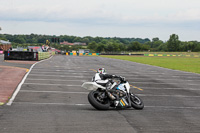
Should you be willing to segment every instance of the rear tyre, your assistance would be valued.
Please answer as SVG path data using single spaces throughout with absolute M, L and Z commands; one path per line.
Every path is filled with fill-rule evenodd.
M 97 91 L 91 91 L 88 95 L 88 100 L 91 105 L 95 108 L 99 110 L 108 110 L 110 106 L 110 103 L 108 99 L 105 99 L 101 98 L 101 92 Z
M 132 107 L 138 110 L 142 110 L 144 108 L 144 104 L 142 100 L 143 99 L 141 99 L 137 96 L 131 93 L 130 95 L 131 105 Z

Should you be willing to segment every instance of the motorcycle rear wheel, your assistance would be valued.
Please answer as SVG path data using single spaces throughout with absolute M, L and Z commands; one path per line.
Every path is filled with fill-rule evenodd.
M 131 93 L 130 95 L 131 105 L 132 107 L 138 110 L 142 110 L 144 108 L 144 104 L 142 100 L 142 99 L 135 95 Z
M 110 103 L 108 99 L 101 99 L 100 101 L 99 96 L 100 92 L 98 91 L 91 91 L 88 95 L 88 100 L 91 105 L 98 110 L 108 110 L 110 106 Z

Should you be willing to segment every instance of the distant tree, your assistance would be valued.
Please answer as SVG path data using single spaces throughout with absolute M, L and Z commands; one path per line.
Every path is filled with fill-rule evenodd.
M 91 49 L 95 51 L 97 47 L 97 43 L 94 41 L 88 44 L 88 49 Z
M 129 44 L 127 48 L 128 51 L 140 51 L 141 49 L 141 44 L 138 42 L 133 42 Z
M 95 37 L 94 40 L 96 43 L 102 42 L 100 41 L 103 40 L 103 38 L 101 37 Z
M 171 34 L 173 35 L 170 35 L 170 39 L 167 41 L 167 45 L 168 51 L 178 51 L 179 49 L 180 42 L 179 39 L 178 35 L 175 34 Z
M 89 44 L 89 38 L 85 37 L 86 38 L 83 38 L 81 42 L 84 43 Z
M 160 38 L 157 37 L 152 39 L 151 48 L 155 48 L 153 49 L 155 50 L 164 42 L 158 39 Z
M 119 51 L 125 51 L 126 47 L 124 44 L 120 43 L 119 46 Z
M 38 43 L 45 43 L 47 39 L 45 36 L 40 36 L 38 39 Z
M 82 42 L 82 41 L 81 37 L 75 37 L 73 41 L 74 42 Z
M 168 50 L 167 45 L 167 43 L 162 43 L 162 44 L 158 46 L 157 50 L 159 51 L 163 51 L 164 52 Z
M 186 51 L 190 50 L 196 52 L 200 51 L 200 42 L 194 41 L 185 42 L 179 41 L 178 35 L 174 34 L 170 35 L 169 41 L 165 42 L 161 41 L 158 37 L 153 38 L 152 41 L 147 38 L 143 39 L 139 38 L 130 38 L 110 37 L 92 37 L 90 36 L 82 37 L 63 35 L 58 36 L 54 35 L 43 35 L 33 34 L 33 33 L 29 35 L 21 35 L 1 34 L 0 32 L 0 39 L 3 40 L 8 40 L 12 42 L 12 46 L 41 46 L 45 43 L 47 39 L 50 40 L 53 38 L 59 38 L 60 42 L 67 41 L 71 43 L 76 42 L 83 42 L 87 44 L 84 48 L 88 47 L 87 48 L 95 52 L 96 51 L 103 51 L 107 52 L 114 51 L 112 52 L 129 51 L 141 51 L 145 50 L 158 51 Z M 78 49 L 83 47 L 76 46 L 72 46 L 68 47 L 66 46 L 62 46 L 58 44 L 51 43 L 50 46 L 58 49 L 67 50 L 73 50 Z
M 195 48 L 194 49 L 195 52 L 200 52 L 200 43 L 197 43 Z
M 97 46 L 96 51 L 97 52 L 99 53 L 104 51 L 105 49 L 105 45 L 103 43 L 99 43 Z
M 113 44 L 109 43 L 111 44 L 108 44 L 105 50 L 106 52 L 110 52 L 114 51 L 114 47 Z
M 15 38 L 13 42 L 20 44 L 21 44 L 25 43 L 25 39 L 21 37 L 16 37 L 18 38 Z
M 106 44 L 110 43 L 109 42 L 108 40 L 104 39 L 103 40 L 102 38 L 101 43 Z
M 145 51 L 150 50 L 150 46 L 145 44 L 142 44 L 141 47 L 141 51 Z
M 160 38 L 156 37 L 152 39 L 152 43 L 153 42 L 159 41 L 159 39 Z

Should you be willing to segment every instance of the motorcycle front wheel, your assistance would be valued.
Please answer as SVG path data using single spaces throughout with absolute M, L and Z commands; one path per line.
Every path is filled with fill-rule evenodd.
M 104 92 L 95 91 L 91 91 L 88 95 L 88 100 L 91 105 L 95 108 L 99 110 L 108 110 L 110 106 L 110 104 L 109 99 L 105 99 L 102 97 L 103 93 Z
M 144 108 L 144 104 L 142 100 L 142 99 L 135 95 L 131 93 L 130 95 L 131 105 L 132 107 L 138 110 L 142 110 Z

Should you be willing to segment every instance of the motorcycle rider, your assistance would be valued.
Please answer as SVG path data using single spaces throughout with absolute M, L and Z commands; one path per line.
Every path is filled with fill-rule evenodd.
M 92 82 L 95 82 L 100 85 L 106 87 L 106 91 L 109 97 L 113 100 L 118 99 L 117 96 L 113 96 L 110 92 L 112 91 L 116 91 L 117 87 L 116 83 L 115 85 L 114 82 L 110 79 L 114 78 L 118 78 L 123 79 L 123 77 L 109 74 L 107 74 L 105 68 L 99 68 L 97 71 L 97 72 L 93 78 L 92 77 Z
M 121 76 L 111 75 L 112 74 L 107 74 L 105 68 L 99 68 L 97 71 L 97 73 L 95 75 L 92 79 L 93 82 L 95 82 L 100 85 L 105 86 L 107 90 L 113 89 L 115 87 L 111 85 L 113 84 L 112 80 L 109 79 L 116 78 L 123 78 Z

